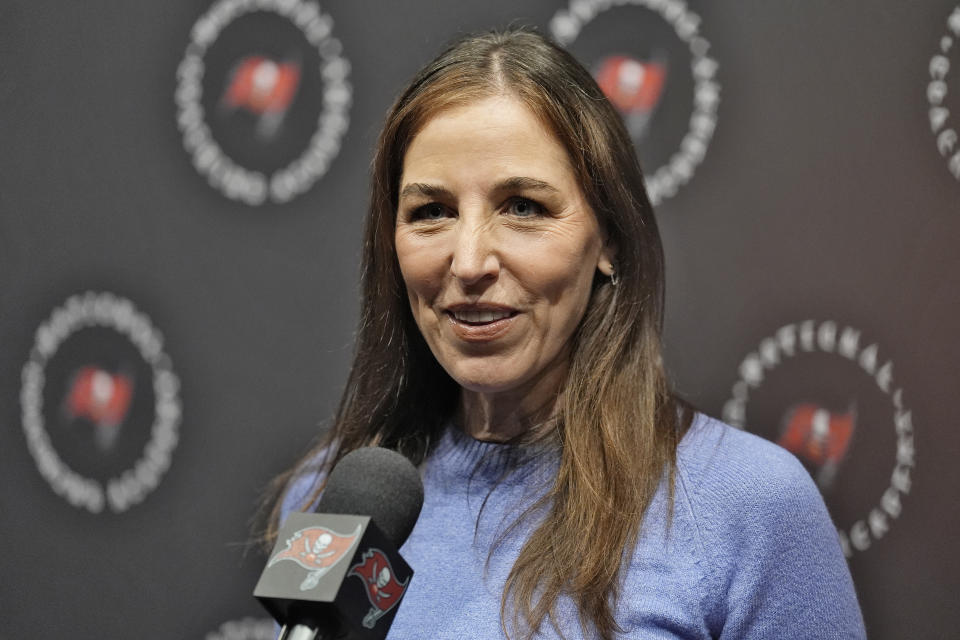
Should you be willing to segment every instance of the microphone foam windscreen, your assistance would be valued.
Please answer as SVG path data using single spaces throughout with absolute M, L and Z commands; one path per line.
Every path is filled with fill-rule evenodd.
M 394 451 L 377 447 L 366 447 L 352 451 L 341 459 L 330 473 L 317 509 L 318 513 L 327 513 L 370 516 L 379 529 L 399 548 L 406 541 L 418 518 L 423 502 L 423 486 L 418 470 L 406 457 Z

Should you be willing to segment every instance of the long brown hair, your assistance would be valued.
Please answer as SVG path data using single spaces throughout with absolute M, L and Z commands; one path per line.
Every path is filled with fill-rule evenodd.
M 591 628 L 606 640 L 618 630 L 614 615 L 622 566 L 630 561 L 645 512 L 665 475 L 672 501 L 676 446 L 689 423 L 689 414 L 671 393 L 662 364 L 661 341 L 664 289 L 664 262 L 661 242 L 636 155 L 621 120 L 589 74 L 570 54 L 532 31 L 515 29 L 467 37 L 449 47 L 416 76 L 389 110 L 372 166 L 372 196 L 364 235 L 361 313 L 353 365 L 331 430 L 303 460 L 314 460 L 325 448 L 324 470 L 329 471 L 346 453 L 363 446 L 377 445 L 394 448 L 420 464 L 457 408 L 460 389 L 435 360 L 412 318 L 394 246 L 394 232 L 403 157 L 413 138 L 429 119 L 443 110 L 494 95 L 509 94 L 519 99 L 549 127 L 566 148 L 587 199 L 616 250 L 617 284 L 598 274 L 584 318 L 573 338 L 571 361 L 552 435 L 559 449 L 559 472 L 542 501 L 548 513 L 523 546 L 506 582 L 500 616 L 522 635 L 532 636 L 553 613 L 559 595 L 569 596 L 576 603 L 584 632 Z M 276 539 L 280 500 L 273 507 L 266 538 Z M 600 532 L 606 544 L 594 544 L 584 531 Z M 298 473 L 299 464 L 277 480 L 281 486 Z M 322 490 L 322 484 L 304 503 L 311 504 Z

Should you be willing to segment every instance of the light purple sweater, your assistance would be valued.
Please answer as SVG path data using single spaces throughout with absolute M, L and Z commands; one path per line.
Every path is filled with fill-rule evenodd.
M 791 454 L 769 442 L 698 414 L 679 447 L 675 506 L 672 527 L 667 531 L 666 489 L 662 486 L 647 514 L 639 544 L 625 573 L 616 616 L 625 638 L 830 640 L 866 637 L 851 577 L 827 510 L 809 474 Z M 505 579 L 535 521 L 525 521 L 490 555 L 492 544 L 511 521 L 537 497 L 556 466 L 543 456 L 522 462 L 518 470 L 501 480 L 503 473 L 527 454 L 514 447 L 477 441 L 449 428 L 422 468 L 426 499 L 419 520 L 400 553 L 416 571 L 388 636 L 392 640 L 425 640 L 501 639 L 500 605 Z M 566 638 L 584 637 L 571 601 L 561 598 L 558 604 L 559 624 Z M 286 496 L 284 515 L 305 496 L 316 477 L 307 475 L 295 482 Z M 596 544 L 605 544 L 604 531 L 583 531 Z M 560 638 L 555 629 L 546 623 L 538 638 Z

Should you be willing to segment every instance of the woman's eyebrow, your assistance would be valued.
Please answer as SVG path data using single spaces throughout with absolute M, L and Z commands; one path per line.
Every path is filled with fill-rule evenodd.
M 429 198 L 452 198 L 452 193 L 447 189 L 441 186 L 424 183 L 409 183 L 400 191 L 400 200 L 412 196 L 421 196 Z
M 560 192 L 557 188 L 546 182 L 532 177 L 515 176 L 508 178 L 497 183 L 494 187 L 494 191 L 528 190 L 539 191 L 543 191 L 555 193 Z
M 517 190 L 540 191 L 555 193 L 560 192 L 557 188 L 546 182 L 536 178 L 521 176 L 513 176 L 497 182 L 493 187 L 492 192 L 513 191 Z M 409 183 L 402 188 L 399 196 L 401 200 L 407 197 L 418 196 L 429 198 L 448 199 L 453 197 L 452 192 L 444 187 L 426 183 Z

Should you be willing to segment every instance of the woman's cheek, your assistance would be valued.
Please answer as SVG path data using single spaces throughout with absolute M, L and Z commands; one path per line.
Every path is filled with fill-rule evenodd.
M 540 246 L 533 250 L 516 252 L 512 271 L 517 275 L 517 279 L 528 289 L 536 292 L 538 296 L 554 303 L 572 292 L 570 290 L 579 288 L 580 273 L 582 269 L 583 255 L 573 252 L 569 246 L 562 245 Z
M 435 296 L 443 280 L 442 261 L 438 256 L 437 247 L 428 240 L 419 239 L 415 236 L 397 234 L 396 245 L 399 267 L 413 304 L 416 297 L 421 303 L 427 302 Z

